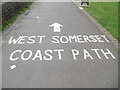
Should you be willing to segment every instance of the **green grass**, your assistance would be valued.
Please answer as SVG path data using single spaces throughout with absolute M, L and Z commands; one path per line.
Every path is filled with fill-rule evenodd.
M 107 29 L 107 31 L 109 31 L 113 36 L 114 37 L 120 42 L 120 36 L 118 34 L 118 2 L 91 2 L 90 5 L 91 3 L 91 7 L 89 8 L 83 8 L 92 15 L 101 25 Z
M 25 11 L 29 9 L 30 5 L 34 2 L 30 2 L 30 4 L 29 2 L 25 8 L 20 8 L 22 9 L 8 20 L 2 23 L 2 26 L 0 26 L 0 30 L 3 30 L 7 28 L 16 21 L 17 17 L 22 14 L 26 12 Z

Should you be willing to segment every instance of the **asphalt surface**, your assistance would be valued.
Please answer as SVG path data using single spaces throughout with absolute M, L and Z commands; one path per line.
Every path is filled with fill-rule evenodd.
M 60 36 L 65 35 L 63 36 L 74 35 L 103 35 L 103 33 L 80 11 L 74 3 L 70 2 L 60 3 L 56 2 L 42 2 L 40 3 L 35 3 L 28 14 L 14 24 L 9 31 L 7 30 L 3 32 L 3 45 L 2 50 L 3 61 L 2 65 L 3 65 L 2 87 L 5 88 L 117 88 L 118 86 L 118 62 L 117 57 L 118 53 L 117 50 L 112 41 L 111 40 L 108 44 L 107 42 L 101 43 L 87 43 L 81 44 L 72 42 L 74 43 L 61 44 L 63 43 L 55 44 L 51 43 L 51 38 L 56 35 Z M 33 51 L 34 52 L 37 50 L 41 50 L 43 51 L 47 49 L 52 49 L 50 50 L 59 49 L 64 49 L 65 51 L 62 55 L 62 60 L 58 60 L 56 53 L 52 54 L 53 58 L 51 61 L 41 60 L 34 60 L 23 61 L 20 59 L 16 61 L 10 61 L 9 57 L 12 52 L 17 49 L 18 51 L 19 49 L 24 51 L 25 50 L 29 49 Z M 11 36 L 16 38 L 20 36 L 34 36 L 32 35 L 37 36 L 42 35 L 46 36 L 46 37 L 42 43 L 43 44 L 38 44 L 37 40 L 36 43 L 29 45 L 30 44 L 18 45 L 8 44 L 8 42 Z M 108 61 L 100 52 L 100 54 L 102 58 L 101 60 L 97 58 L 97 57 L 94 53 L 89 50 L 93 48 L 102 49 L 104 49 L 109 48 L 112 52 L 116 59 L 113 59 L 110 55 Z M 55 22 L 57 22 L 63 25 L 62 29 L 61 27 L 61 32 L 57 33 L 53 32 L 53 28 L 52 28 L 48 26 Z M 83 54 L 82 49 L 87 49 L 94 58 L 92 61 L 89 57 L 86 61 L 83 58 Z M 77 56 L 77 59 L 75 60 L 72 59 L 72 55 L 70 51 L 72 49 L 76 49 L 80 50 L 80 56 Z M 15 69 L 11 70 L 9 66 L 14 65 L 18 66 Z M 17 52 L 16 56 L 20 56 Z

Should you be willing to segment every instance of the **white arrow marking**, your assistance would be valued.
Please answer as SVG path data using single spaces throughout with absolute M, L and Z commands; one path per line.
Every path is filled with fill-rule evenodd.
M 49 26 L 49 27 L 53 27 L 54 28 L 54 32 L 61 32 L 61 28 L 60 27 L 64 26 L 60 24 L 55 22 L 56 23 L 54 23 L 50 25 Z

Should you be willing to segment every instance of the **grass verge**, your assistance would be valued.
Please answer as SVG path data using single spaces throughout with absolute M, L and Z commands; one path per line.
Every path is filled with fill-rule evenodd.
M 8 20 L 2 23 L 2 26 L 0 26 L 0 30 L 3 30 L 7 28 L 16 21 L 17 17 L 22 14 L 25 13 L 26 10 L 30 9 L 30 7 L 33 2 L 29 2 L 25 8 L 20 8 L 22 9 Z
M 102 26 L 106 28 L 108 32 L 110 32 L 113 36 L 114 37 L 120 42 L 120 35 L 118 33 L 118 2 L 91 2 L 90 5 L 91 3 L 91 7 L 89 8 L 85 7 L 84 9 L 98 21 Z

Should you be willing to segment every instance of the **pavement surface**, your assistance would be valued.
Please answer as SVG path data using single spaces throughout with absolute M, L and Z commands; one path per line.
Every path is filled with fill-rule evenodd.
M 2 66 L 3 64 L 2 79 L 3 79 L 2 83 L 2 87 L 5 88 L 117 88 L 118 86 L 118 61 L 117 57 L 118 55 L 118 51 L 111 40 L 108 44 L 108 42 L 100 43 L 99 42 L 95 43 L 90 43 L 90 42 L 82 44 L 78 43 L 69 43 L 65 44 L 61 43 L 55 44 L 51 43 L 51 38 L 56 35 L 60 36 L 79 35 L 103 35 L 103 33 L 90 21 L 88 17 L 83 14 L 77 7 L 74 3 L 70 2 L 42 2 L 40 3 L 35 3 L 28 14 L 21 19 L 16 22 L 10 29 L 3 32 L 2 59 L 3 61 Z M 44 54 L 44 50 L 51 49 L 51 50 L 60 49 L 64 49 L 65 51 L 62 55 L 62 60 L 58 60 L 58 55 L 57 57 L 56 53 L 52 53 L 53 59 L 49 61 L 44 60 L 34 60 L 30 59 L 26 61 L 21 60 L 21 59 L 14 61 L 10 61 L 9 57 L 12 52 L 19 49 L 24 51 L 25 50 L 32 50 L 34 55 L 36 50 L 42 50 L 43 55 Z M 38 36 L 42 35 L 47 36 L 41 44 L 38 44 L 38 40 L 33 44 L 29 44 L 25 43 L 24 45 L 14 44 L 16 45 L 10 44 L 8 44 L 10 37 L 18 38 L 20 36 Z M 95 53 L 90 51 L 90 49 L 107 49 L 105 48 L 109 48 L 112 52 L 116 59 L 113 59 L 109 54 L 109 58 L 108 60 L 104 57 L 102 53 L 100 52 L 102 59 L 97 58 L 96 54 Z M 53 28 L 48 26 L 55 22 L 59 23 L 64 26 L 61 28 L 61 32 L 56 32 L 58 33 L 53 32 Z M 82 49 L 87 49 L 94 58 L 93 60 L 89 58 L 85 59 L 84 61 Z M 80 55 L 79 56 L 78 55 L 76 60 L 73 60 L 72 55 L 70 51 L 72 49 L 76 49 L 80 51 Z M 10 69 L 11 65 L 16 65 L 16 68 L 12 70 Z M 20 58 L 20 54 L 19 53 L 15 54 Z M 27 57 L 27 53 L 25 56 Z

